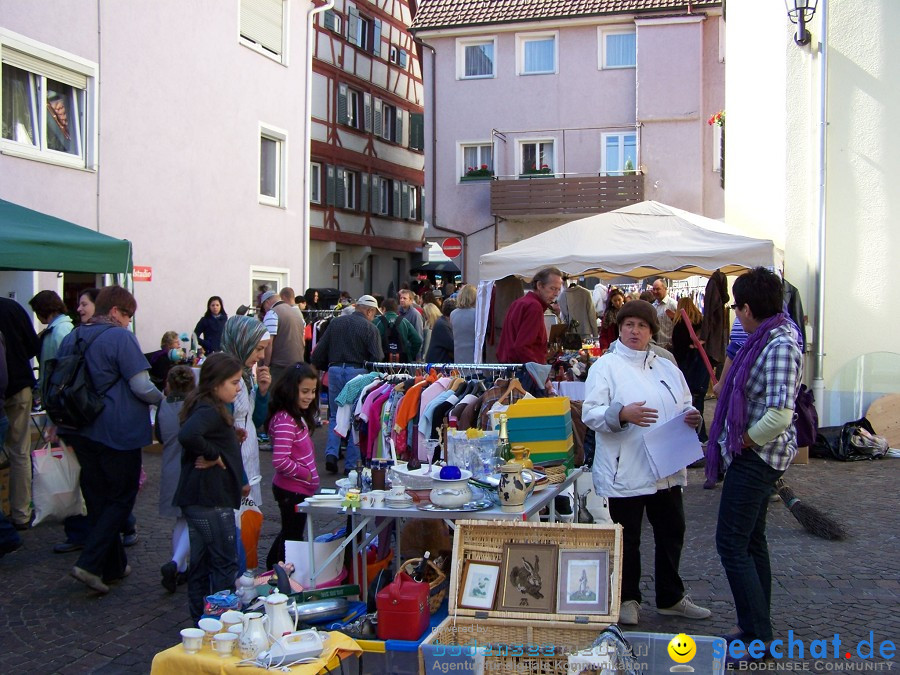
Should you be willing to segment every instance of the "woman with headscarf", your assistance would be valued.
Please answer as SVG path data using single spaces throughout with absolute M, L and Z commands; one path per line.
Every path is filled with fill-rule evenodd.
M 257 320 L 246 316 L 232 316 L 226 322 L 222 337 L 222 351 L 237 358 L 243 364 L 242 373 L 243 384 L 234 402 L 234 425 L 242 441 L 241 452 L 244 469 L 251 487 L 250 495 L 257 506 L 261 505 L 259 446 L 256 431 L 257 426 L 264 421 L 268 399 L 268 391 L 271 379 L 268 367 L 258 365 L 255 383 L 252 370 L 253 366 L 262 360 L 267 342 L 270 338 L 264 324 Z

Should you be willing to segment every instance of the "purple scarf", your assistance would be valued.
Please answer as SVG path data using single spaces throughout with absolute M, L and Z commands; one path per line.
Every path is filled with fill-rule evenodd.
M 719 438 L 726 423 L 729 430 L 725 440 L 725 449 L 731 456 L 740 455 L 742 448 L 742 439 L 747 423 L 747 412 L 744 395 L 744 390 L 754 365 L 769 340 L 771 330 L 787 324 L 788 320 L 784 313 L 778 313 L 764 320 L 751 335 L 738 352 L 726 377 L 709 431 L 709 439 L 706 456 L 706 480 L 714 485 L 718 477 L 721 460 Z

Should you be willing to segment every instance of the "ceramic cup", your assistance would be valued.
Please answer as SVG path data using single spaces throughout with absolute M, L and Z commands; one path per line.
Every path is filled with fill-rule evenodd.
M 372 491 L 360 494 L 360 502 L 363 508 L 384 508 L 385 491 L 381 490 L 372 490 Z
M 212 646 L 213 642 L 213 636 L 220 632 L 223 627 L 222 621 L 212 618 L 203 618 L 198 621 L 198 627 L 205 632 L 206 640 L 206 644 Z
M 205 632 L 198 628 L 185 628 L 180 631 L 182 638 L 182 644 L 186 653 L 191 654 L 197 653 L 201 649 L 203 639 Z
M 402 498 L 406 496 L 406 486 L 401 484 L 397 484 L 392 486 L 390 492 L 392 497 L 397 498 Z
M 221 615 L 220 619 L 224 626 L 224 630 L 228 631 L 231 626 L 239 624 L 243 626 L 243 613 L 233 610 L 228 610 Z
M 238 638 L 237 634 L 229 632 L 215 634 L 213 641 L 213 648 L 219 655 L 221 657 L 225 658 L 231 656 Z

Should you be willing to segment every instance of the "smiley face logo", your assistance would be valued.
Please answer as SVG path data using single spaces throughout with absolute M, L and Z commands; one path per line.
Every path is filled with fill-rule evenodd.
M 690 662 L 696 654 L 696 645 L 694 640 L 686 634 L 682 633 L 675 636 L 668 644 L 668 653 L 671 659 L 677 663 L 682 664 Z

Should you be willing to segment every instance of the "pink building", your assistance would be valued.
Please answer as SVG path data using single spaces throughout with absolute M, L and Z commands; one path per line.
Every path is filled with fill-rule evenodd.
M 133 283 L 139 307 L 134 326 L 145 352 L 157 348 L 163 331 L 192 332 L 211 295 L 220 295 L 230 316 L 240 304 L 251 304 L 259 285 L 292 286 L 301 293 L 305 284 L 307 185 L 307 37 L 314 3 L 309 0 L 233 0 L 229 2 L 106 2 L 3 0 L 0 16 L 0 59 L 2 63 L 2 136 L 0 140 L 0 198 L 133 243 L 134 265 L 152 268 L 152 280 Z M 24 303 L 39 289 L 57 290 L 72 308 L 79 289 L 110 282 L 92 275 L 0 271 L 0 292 Z
M 426 165 L 426 237 L 437 241 L 460 234 L 465 242 L 461 267 L 467 281 L 478 280 L 478 256 L 576 218 L 617 208 L 629 202 L 652 199 L 711 217 L 721 217 L 724 211 L 720 172 L 718 127 L 707 126 L 708 116 L 724 107 L 724 51 L 721 1 L 635 0 L 620 3 L 603 0 L 535 1 L 424 0 L 411 29 L 422 44 L 426 98 L 425 139 Z

